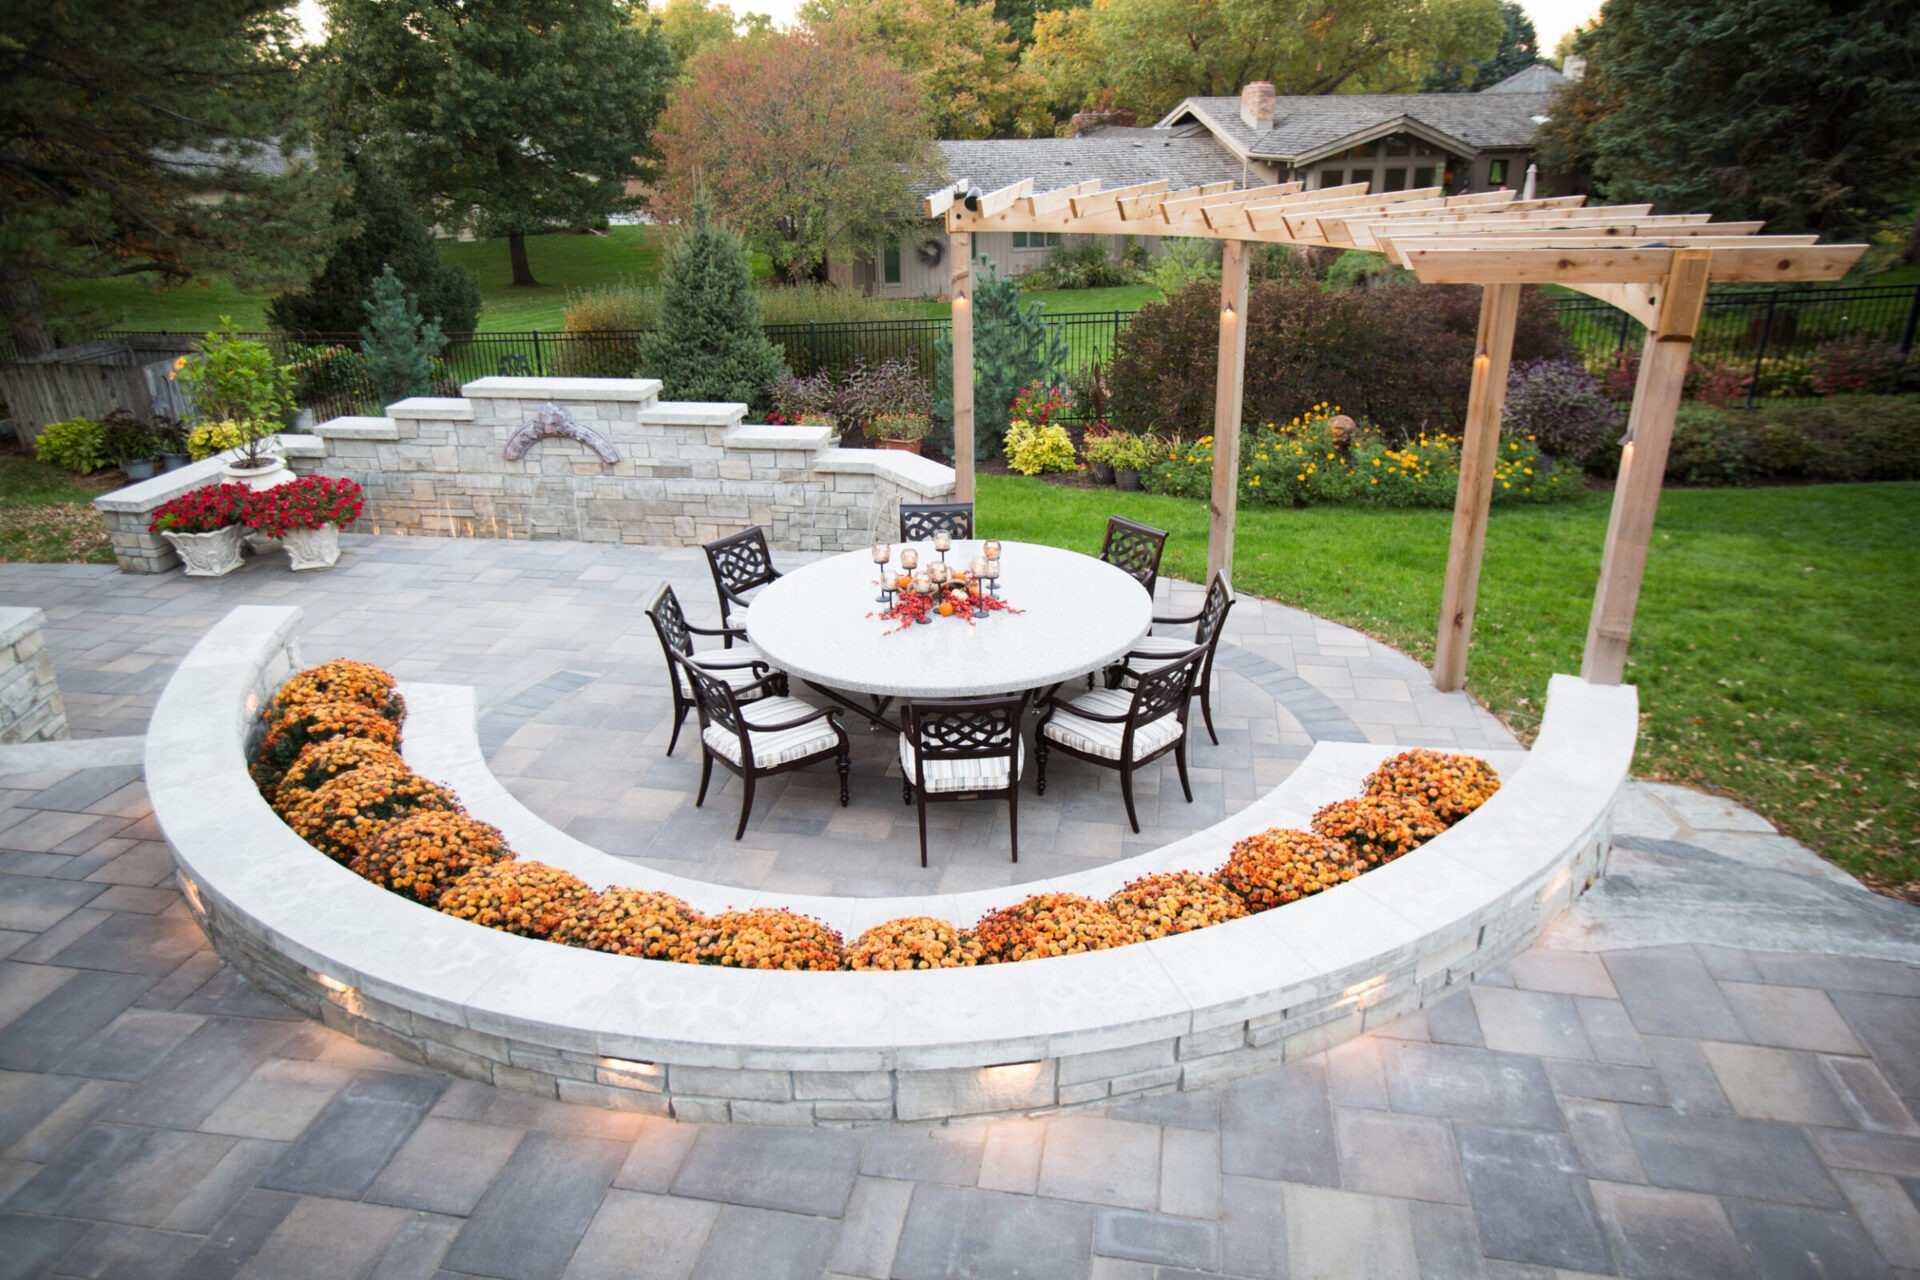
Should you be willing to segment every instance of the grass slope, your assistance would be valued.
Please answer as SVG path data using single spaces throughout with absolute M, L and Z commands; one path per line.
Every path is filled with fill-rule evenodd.
M 113 563 L 113 554 L 103 521 L 90 505 L 92 499 L 110 486 L 105 476 L 120 480 L 118 472 L 104 473 L 101 481 L 77 480 L 61 469 L 17 454 L 0 455 L 0 562 L 62 562 Z
M 1732 795 L 1847 870 L 1899 884 L 1920 881 L 1920 763 L 1913 746 L 1920 701 L 1920 483 L 1738 490 L 1669 490 L 1663 497 L 1626 676 L 1639 687 L 1644 727 L 1634 772 Z M 1358 627 L 1430 663 L 1451 512 L 1316 508 L 1299 511 L 1242 510 L 1234 575 L 1236 587 Z M 1578 671 L 1610 498 L 1592 492 L 1565 506 L 1499 509 L 1491 521 L 1470 663 L 1471 691 L 1523 735 L 1536 725 L 1549 675 Z M 980 477 L 981 522 L 1002 536 L 1096 551 L 1107 514 L 1122 514 L 1169 529 L 1167 572 L 1195 581 L 1204 576 L 1207 522 L 1204 503 L 1108 490 L 1068 490 L 1014 477 Z

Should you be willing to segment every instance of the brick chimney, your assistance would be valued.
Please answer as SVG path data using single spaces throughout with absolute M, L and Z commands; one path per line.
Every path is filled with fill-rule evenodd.
M 1251 128 L 1258 132 L 1271 131 L 1274 122 L 1276 94 L 1275 86 L 1268 82 L 1261 81 L 1248 83 L 1241 92 L 1241 118 Z

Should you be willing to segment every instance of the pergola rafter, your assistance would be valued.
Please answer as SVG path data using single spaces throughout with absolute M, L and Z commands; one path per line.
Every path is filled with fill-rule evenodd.
M 1709 284 L 1840 279 L 1865 250 L 1864 245 L 1819 245 L 1812 236 L 1767 236 L 1758 222 L 1714 223 L 1706 214 L 1654 215 L 1650 206 L 1587 206 L 1581 196 L 1523 200 L 1510 190 L 1449 196 L 1437 188 L 1372 193 L 1364 183 L 1304 192 L 1293 182 L 1237 191 L 1218 184 L 1176 191 L 1165 181 L 1104 190 L 1096 181 L 1035 195 L 1032 179 L 985 194 L 960 181 L 927 198 L 928 216 L 945 215 L 953 265 L 955 462 L 957 497 L 974 498 L 971 235 L 984 231 L 1179 235 L 1224 242 L 1208 573 L 1231 564 L 1238 489 L 1250 244 L 1377 249 L 1427 283 L 1472 283 L 1483 289 L 1434 668 L 1439 689 L 1463 686 L 1520 292 L 1525 284 L 1557 284 L 1598 298 L 1631 314 L 1649 329 L 1622 454 L 1582 666 L 1582 677 L 1600 684 L 1621 680 L 1674 420 Z

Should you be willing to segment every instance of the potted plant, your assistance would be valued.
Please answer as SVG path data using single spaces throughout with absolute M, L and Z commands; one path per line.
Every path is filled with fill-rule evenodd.
M 150 428 L 124 409 L 116 409 L 102 420 L 106 450 L 130 481 L 137 482 L 151 479 L 156 472 L 159 442 Z
M 1082 454 L 1089 477 L 1099 486 L 1114 484 L 1115 475 L 1112 460 L 1115 436 L 1106 423 L 1094 423 L 1085 429 Z
M 282 541 L 294 571 L 331 567 L 340 556 L 339 531 L 360 516 L 363 505 L 362 488 L 351 479 L 309 476 L 249 494 L 242 515 L 242 523 L 250 532 Z
M 243 484 L 216 484 L 202 487 L 168 501 L 155 510 L 149 529 L 165 538 L 179 555 L 188 576 L 221 576 L 238 568 L 241 561 L 242 511 L 250 492 Z
M 159 452 L 158 457 L 162 471 L 175 471 L 187 465 L 192 461 L 187 444 L 187 433 L 182 423 L 170 414 L 161 413 L 154 416 L 152 430 Z
M 1137 434 L 1125 432 L 1112 432 L 1107 439 L 1110 443 L 1107 458 L 1114 472 L 1116 487 L 1127 492 L 1141 490 L 1141 472 L 1152 466 L 1160 448 L 1157 438 L 1150 434 Z
M 924 440 L 932 428 L 932 420 L 929 415 L 918 413 L 884 413 L 875 416 L 867 426 L 868 434 L 878 448 L 898 450 L 919 454 Z
M 188 440 L 196 458 L 235 448 L 240 453 L 227 467 L 228 478 L 261 490 L 290 479 L 283 460 L 270 448 L 277 431 L 293 410 L 292 376 L 288 368 L 276 364 L 266 343 L 240 338 L 230 318 L 223 317 L 220 326 L 203 337 L 198 355 L 179 357 L 168 377 L 182 384 L 201 424 Z M 208 427 L 215 427 L 197 448 L 193 442 Z M 206 447 L 219 440 L 219 448 Z

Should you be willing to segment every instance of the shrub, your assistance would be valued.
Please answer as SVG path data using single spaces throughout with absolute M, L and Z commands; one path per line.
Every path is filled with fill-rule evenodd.
M 77 417 L 63 421 L 48 424 L 34 440 L 35 453 L 39 460 L 72 472 L 83 475 L 104 467 L 111 461 L 105 431 L 101 423 L 87 417 Z
M 124 409 L 116 409 L 101 420 L 106 452 L 111 461 L 120 465 L 154 458 L 160 451 L 160 440 L 153 429 Z
M 754 413 L 765 413 L 771 386 L 783 370 L 783 357 L 763 333 L 760 295 L 753 283 L 747 252 L 739 237 L 715 220 L 711 202 L 702 187 L 666 262 L 659 325 L 640 342 L 641 372 L 662 379 L 664 395 L 678 400 L 746 402 Z
M 1606 395 L 1600 380 L 1574 360 L 1555 359 L 1530 362 L 1516 367 L 1510 377 L 1503 410 L 1502 430 L 1509 437 L 1532 438 L 1548 456 L 1581 464 L 1618 438 L 1625 424 L 1621 408 Z
M 357 349 L 341 344 L 318 346 L 290 342 L 287 348 L 289 359 L 288 369 L 293 381 L 293 396 L 297 404 L 312 407 L 318 420 L 324 421 L 336 416 L 349 415 L 369 400 L 371 384 L 367 362 Z M 356 300 L 356 319 L 344 328 L 352 332 L 358 325 Z
M 1144 273 L 1140 266 L 1124 257 L 1116 259 L 1109 255 L 1103 237 L 1070 244 L 1063 241 L 1053 247 L 1044 266 L 1029 272 L 1021 278 L 1022 287 L 1028 289 L 1066 290 L 1121 286 L 1138 282 Z
M 1106 949 L 1139 941 L 1139 935 L 1108 905 L 1075 894 L 1051 893 L 1030 896 L 1018 903 L 989 912 L 976 925 L 972 934 L 982 949 L 982 964 L 1013 962 Z
M 239 523 L 251 491 L 244 485 L 223 483 L 199 488 L 171 499 L 156 508 L 150 521 L 149 532 L 206 533 Z
M 1020 474 L 1030 476 L 1043 473 L 1073 470 L 1076 465 L 1074 445 L 1066 428 L 1058 425 L 1045 425 L 1024 421 L 1015 421 L 1006 433 L 1004 445 L 1010 467 Z
M 1111 895 L 1107 902 L 1122 922 L 1144 940 L 1162 937 L 1209 926 L 1247 915 L 1246 905 L 1216 879 L 1189 871 L 1152 874 L 1136 879 Z
M 836 930 L 816 920 L 781 908 L 723 912 L 705 920 L 690 957 L 696 963 L 742 968 L 800 970 L 837 970 L 846 967 L 843 939 Z
M 444 891 L 468 872 L 514 858 L 499 829 L 457 811 L 429 809 L 412 811 L 379 829 L 350 867 L 367 880 L 425 905 L 436 905 Z
M 1500 782 L 1496 769 L 1477 757 L 1416 748 L 1386 760 L 1365 778 L 1366 795 L 1396 795 L 1419 801 L 1444 822 L 1452 824 L 1467 816 L 1499 790 Z
M 1346 844 L 1354 853 L 1371 865 L 1380 865 L 1400 857 L 1445 830 L 1447 824 L 1418 801 L 1397 795 L 1366 795 L 1356 798 L 1336 801 L 1318 810 L 1311 821 L 1314 832 Z
M 252 531 L 274 538 L 284 538 L 289 531 L 316 529 L 329 522 L 343 528 L 358 519 L 363 507 L 362 490 L 352 479 L 312 475 L 250 494 L 243 507 L 241 522 Z
M 1266 911 L 1358 877 L 1367 867 L 1344 843 L 1311 832 L 1284 828 L 1273 828 L 1235 843 L 1226 864 L 1216 874 L 1216 879 L 1252 912 Z
M 1393 264 L 1383 253 L 1349 249 L 1340 252 L 1326 271 L 1325 283 L 1328 288 L 1352 289 L 1369 287 L 1378 282 L 1405 282 L 1411 273 Z
M 1121 431 L 1111 431 L 1106 434 L 1104 451 L 1107 462 L 1117 470 L 1130 470 L 1144 473 L 1153 466 L 1160 453 L 1169 447 L 1158 437 L 1150 433 L 1138 434 Z
M 982 948 L 969 935 L 946 921 L 924 916 L 913 916 L 888 921 L 865 930 L 847 949 L 848 968 L 859 970 L 909 970 L 973 966 L 980 962 Z
M 705 920 L 686 902 L 670 894 L 617 886 L 602 891 L 590 905 L 552 935 L 551 941 L 610 953 L 656 960 L 690 962 Z
M 1862 394 L 1891 394 L 1899 391 L 1910 368 L 1909 358 L 1895 345 L 1864 336 L 1852 336 L 1823 344 L 1816 350 L 1809 364 L 1808 381 L 1820 396 Z
M 451 792 L 403 767 L 369 765 L 334 777 L 285 813 L 285 821 L 297 834 L 335 861 L 350 865 L 389 822 L 418 810 L 456 811 L 460 807 Z
M 350 660 L 334 660 L 300 671 L 282 684 L 266 714 L 270 721 L 278 718 L 293 707 L 315 702 L 356 702 L 375 710 L 398 725 L 404 718 L 406 708 L 394 677 L 375 665 Z
M 393 747 L 366 738 L 338 737 L 309 744 L 301 750 L 274 786 L 262 788 L 263 796 L 278 810 L 284 812 L 339 775 L 369 765 L 379 765 L 396 768 L 405 768 L 404 758 Z
M 924 378 L 912 357 L 893 357 L 871 367 L 859 357 L 838 382 L 834 408 L 841 425 L 868 424 L 881 417 L 931 417 L 934 406 Z
M 1773 476 L 1795 475 L 1814 480 L 1920 480 L 1920 396 L 1838 396 L 1813 403 L 1762 405 L 1747 418 L 1755 438 L 1754 455 L 1760 473 Z
M 298 704 L 273 718 L 256 754 L 251 776 L 265 794 L 277 786 L 298 755 L 309 745 L 339 737 L 360 738 L 399 751 L 400 735 L 398 724 L 373 709 L 357 702 L 313 702 Z
M 865 293 L 861 290 L 812 281 L 785 283 L 765 281 L 759 287 L 763 323 L 769 325 L 814 324 L 838 324 L 898 319 L 912 310 L 900 303 Z
M 214 422 L 204 422 L 193 427 L 187 438 L 187 450 L 195 461 L 204 460 L 229 450 L 242 449 L 273 433 L 271 425 L 257 420 L 222 420 Z
M 1152 266 L 1152 280 L 1169 299 L 1194 285 L 1211 285 L 1217 288 L 1222 278 L 1222 242 L 1208 238 L 1190 237 L 1165 238 L 1163 245 L 1164 253 Z
M 933 423 L 929 416 L 921 414 L 882 414 L 874 417 L 868 424 L 868 434 L 876 440 L 906 441 L 917 441 L 925 439 L 932 429 Z
M 1041 302 L 1022 302 L 1018 281 L 1001 277 L 991 268 L 977 283 L 974 300 L 975 457 L 989 457 L 1002 449 L 1011 407 L 1021 390 L 1037 383 L 1049 386 L 1061 383 L 1070 353 L 1062 324 L 1046 321 Z M 936 342 L 937 363 L 934 390 L 936 420 L 950 427 L 953 421 L 952 343 L 949 336 Z
M 545 939 L 557 933 L 577 931 L 581 917 L 591 910 L 595 896 L 591 888 L 576 876 L 543 863 L 511 860 L 474 868 L 446 887 L 435 905 L 440 912 L 514 935 Z
M 421 317 L 416 297 L 389 266 L 372 283 L 371 292 L 364 305 L 366 320 L 361 330 L 362 348 L 369 380 L 383 405 L 432 392 L 436 361 L 448 343 L 438 322 Z
M 1671 483 L 1702 485 L 1737 485 L 1750 482 L 1757 474 L 1756 443 L 1749 421 L 1740 413 L 1701 403 L 1682 403 L 1676 411 L 1664 477 Z
M 179 358 L 169 376 L 183 386 L 198 418 L 204 421 L 262 422 L 272 431 L 293 411 L 291 371 L 276 364 L 270 349 L 261 341 L 240 338 L 231 318 L 222 317 L 219 325 L 202 338 L 197 356 Z
M 644 335 L 658 324 L 660 297 L 658 289 L 624 284 L 603 286 L 569 295 L 564 312 L 564 328 L 571 340 L 561 345 L 557 371 L 561 377 L 634 377 L 642 365 L 641 342 Z

